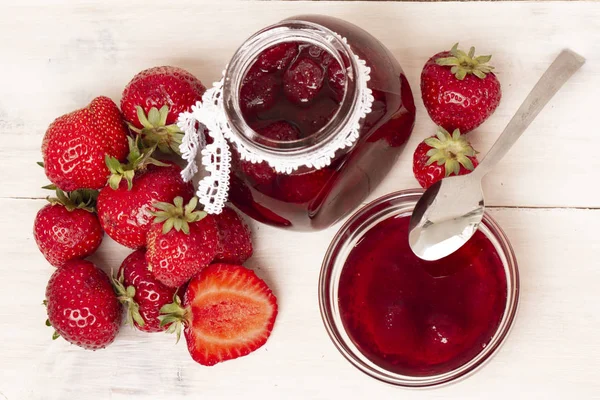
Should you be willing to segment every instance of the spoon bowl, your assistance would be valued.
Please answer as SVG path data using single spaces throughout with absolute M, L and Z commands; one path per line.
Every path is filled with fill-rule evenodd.
M 412 250 L 422 259 L 431 261 L 440 259 L 458 250 L 474 234 L 482 220 L 485 208 L 481 180 L 466 175 L 449 177 L 433 184 L 424 194 L 417 203 L 410 221 L 409 230 L 409 240 Z

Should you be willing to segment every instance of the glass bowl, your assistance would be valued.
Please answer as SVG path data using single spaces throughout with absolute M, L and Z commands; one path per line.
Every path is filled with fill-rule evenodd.
M 432 387 L 449 383 L 468 376 L 479 368 L 495 354 L 507 336 L 512 326 L 517 310 L 519 294 L 519 278 L 516 259 L 512 248 L 505 234 L 489 214 L 485 213 L 479 229 L 489 239 L 499 255 L 505 270 L 507 286 L 507 295 L 504 313 L 495 333 L 487 345 L 474 357 L 464 364 L 450 371 L 436 375 L 418 376 L 402 375 L 385 369 L 366 357 L 353 342 L 345 330 L 341 317 L 338 301 L 338 290 L 341 274 L 348 256 L 353 249 L 369 230 L 382 221 L 395 216 L 409 216 L 423 191 L 419 189 L 395 192 L 377 199 L 356 212 L 341 228 L 335 236 L 324 258 L 319 281 L 319 299 L 321 313 L 325 327 L 333 343 L 346 359 L 357 368 L 374 378 L 390 384 L 412 388 Z

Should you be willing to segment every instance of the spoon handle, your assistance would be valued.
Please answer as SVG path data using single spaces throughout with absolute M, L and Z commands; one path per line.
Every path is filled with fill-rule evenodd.
M 557 92 L 568 80 L 585 62 L 585 58 L 570 50 L 566 49 L 561 52 L 539 80 L 488 153 L 474 172 L 482 177 L 490 171 L 495 165 L 509 150 L 539 113 L 550 100 Z

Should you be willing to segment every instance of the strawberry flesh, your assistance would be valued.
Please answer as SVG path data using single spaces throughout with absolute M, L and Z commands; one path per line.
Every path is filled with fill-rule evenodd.
M 256 350 L 265 344 L 273 328 L 277 313 L 277 305 L 276 298 L 266 284 L 252 271 L 241 266 L 222 264 L 215 264 L 206 268 L 190 281 L 185 294 L 184 303 L 189 315 L 184 333 L 190 354 L 197 363 L 209 366 L 224 361 L 244 356 Z

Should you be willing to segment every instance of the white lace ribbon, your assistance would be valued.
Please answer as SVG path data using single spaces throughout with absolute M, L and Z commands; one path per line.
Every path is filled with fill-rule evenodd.
M 355 58 L 358 69 L 355 74 L 358 93 L 358 112 L 354 113 L 349 123 L 350 129 L 341 131 L 326 144 L 307 154 L 298 155 L 282 154 L 274 154 L 259 148 L 248 147 L 230 127 L 224 110 L 222 90 L 223 78 L 203 94 L 202 102 L 198 102 L 192 107 L 190 112 L 181 113 L 178 120 L 178 125 L 185 135 L 180 146 L 181 156 L 188 163 L 181 174 L 184 181 L 190 181 L 198 171 L 196 160 L 198 151 L 201 150 L 202 164 L 208 174 L 200 180 L 197 195 L 206 212 L 212 214 L 219 214 L 228 198 L 229 184 L 229 175 L 231 167 L 231 153 L 228 145 L 234 145 L 243 160 L 258 163 L 265 161 L 279 173 L 290 173 L 302 166 L 318 169 L 324 168 L 330 164 L 337 151 L 353 145 L 359 137 L 362 119 L 371 112 L 371 107 L 374 100 L 371 89 L 367 87 L 371 71 L 364 61 L 354 54 L 350 55 Z M 206 127 L 214 143 L 206 145 L 203 128 Z M 345 42 L 345 38 L 340 39 Z
M 181 157 L 187 162 L 187 166 L 182 170 L 181 175 L 186 182 L 191 180 L 198 171 L 196 160 L 199 148 L 201 149 L 202 163 L 207 174 L 200 181 L 198 185 L 197 196 L 205 211 L 210 214 L 220 214 L 228 198 L 229 186 L 229 179 L 231 164 L 231 153 L 227 142 L 221 132 L 223 128 L 219 125 L 223 118 L 214 118 L 215 113 L 224 111 L 217 102 L 211 100 L 204 94 L 202 103 L 198 102 L 191 108 L 191 112 L 180 113 L 177 124 L 185 134 L 180 145 Z M 204 130 L 205 126 L 213 140 L 212 144 L 206 145 Z M 219 85 L 218 92 L 222 93 Z M 211 90 L 217 89 L 216 85 Z

